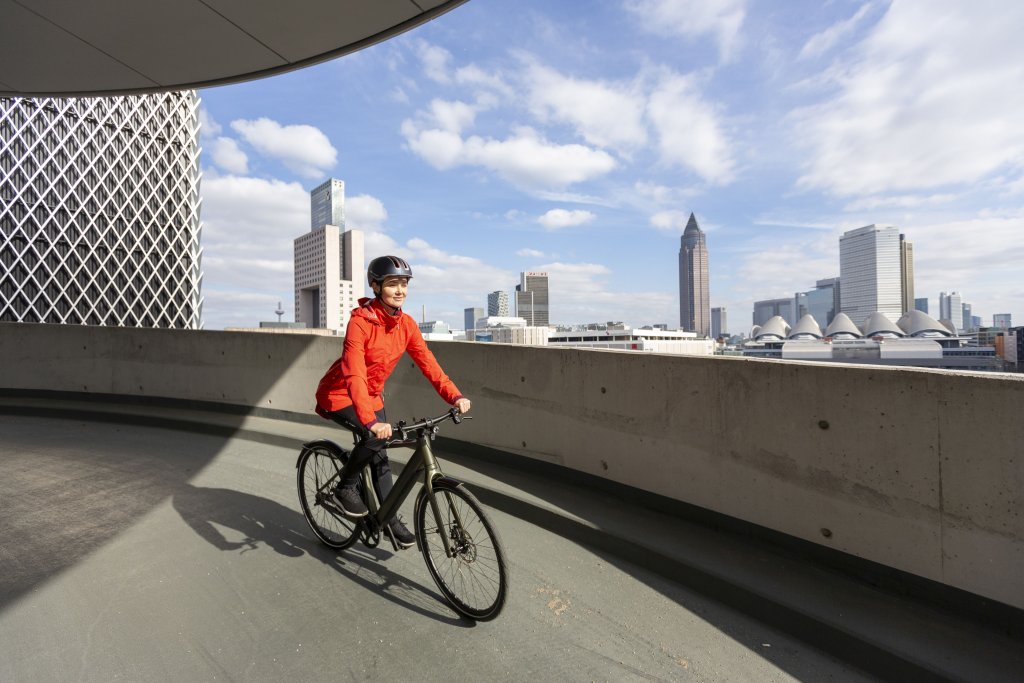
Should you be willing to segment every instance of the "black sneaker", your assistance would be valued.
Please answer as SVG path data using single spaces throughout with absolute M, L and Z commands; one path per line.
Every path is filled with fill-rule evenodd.
M 396 543 L 401 548 L 408 548 L 415 545 L 415 537 L 397 516 L 389 522 L 388 526 L 392 537 Z
M 362 500 L 360 495 L 355 485 L 349 486 L 338 486 L 328 500 L 344 514 L 349 517 L 356 518 L 363 517 L 368 514 L 368 509 Z

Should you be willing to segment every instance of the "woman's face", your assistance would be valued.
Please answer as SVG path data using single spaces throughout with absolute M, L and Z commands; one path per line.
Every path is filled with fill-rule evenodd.
M 407 295 L 409 278 L 403 277 L 389 277 L 379 284 L 375 283 L 374 289 L 378 294 L 383 303 L 393 308 L 401 308 Z

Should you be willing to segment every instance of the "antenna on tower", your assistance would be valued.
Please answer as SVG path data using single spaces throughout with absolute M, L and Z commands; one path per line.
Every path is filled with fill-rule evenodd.
M 275 312 L 278 317 L 278 323 L 282 322 L 281 318 L 285 312 L 282 307 L 282 304 L 280 300 L 278 303 L 277 309 Z

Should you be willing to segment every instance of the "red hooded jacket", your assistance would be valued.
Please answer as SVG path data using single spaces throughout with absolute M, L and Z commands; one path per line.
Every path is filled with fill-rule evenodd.
M 383 408 L 382 394 L 385 382 L 406 351 L 441 397 L 450 404 L 463 397 L 456 386 L 444 372 L 427 346 L 417 325 L 412 317 L 402 312 L 395 316 L 389 314 L 376 299 L 361 298 L 359 307 L 352 312 L 345 336 L 342 356 L 330 368 L 320 381 L 316 393 L 317 413 L 332 412 L 353 405 L 360 421 L 368 428 L 377 422 L 375 411 Z

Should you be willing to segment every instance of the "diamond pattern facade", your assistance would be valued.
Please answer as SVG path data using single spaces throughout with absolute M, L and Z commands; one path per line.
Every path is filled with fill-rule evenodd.
M 0 321 L 194 329 L 201 327 L 201 261 L 199 205 L 198 97 L 192 92 L 101 98 L 0 98 Z

